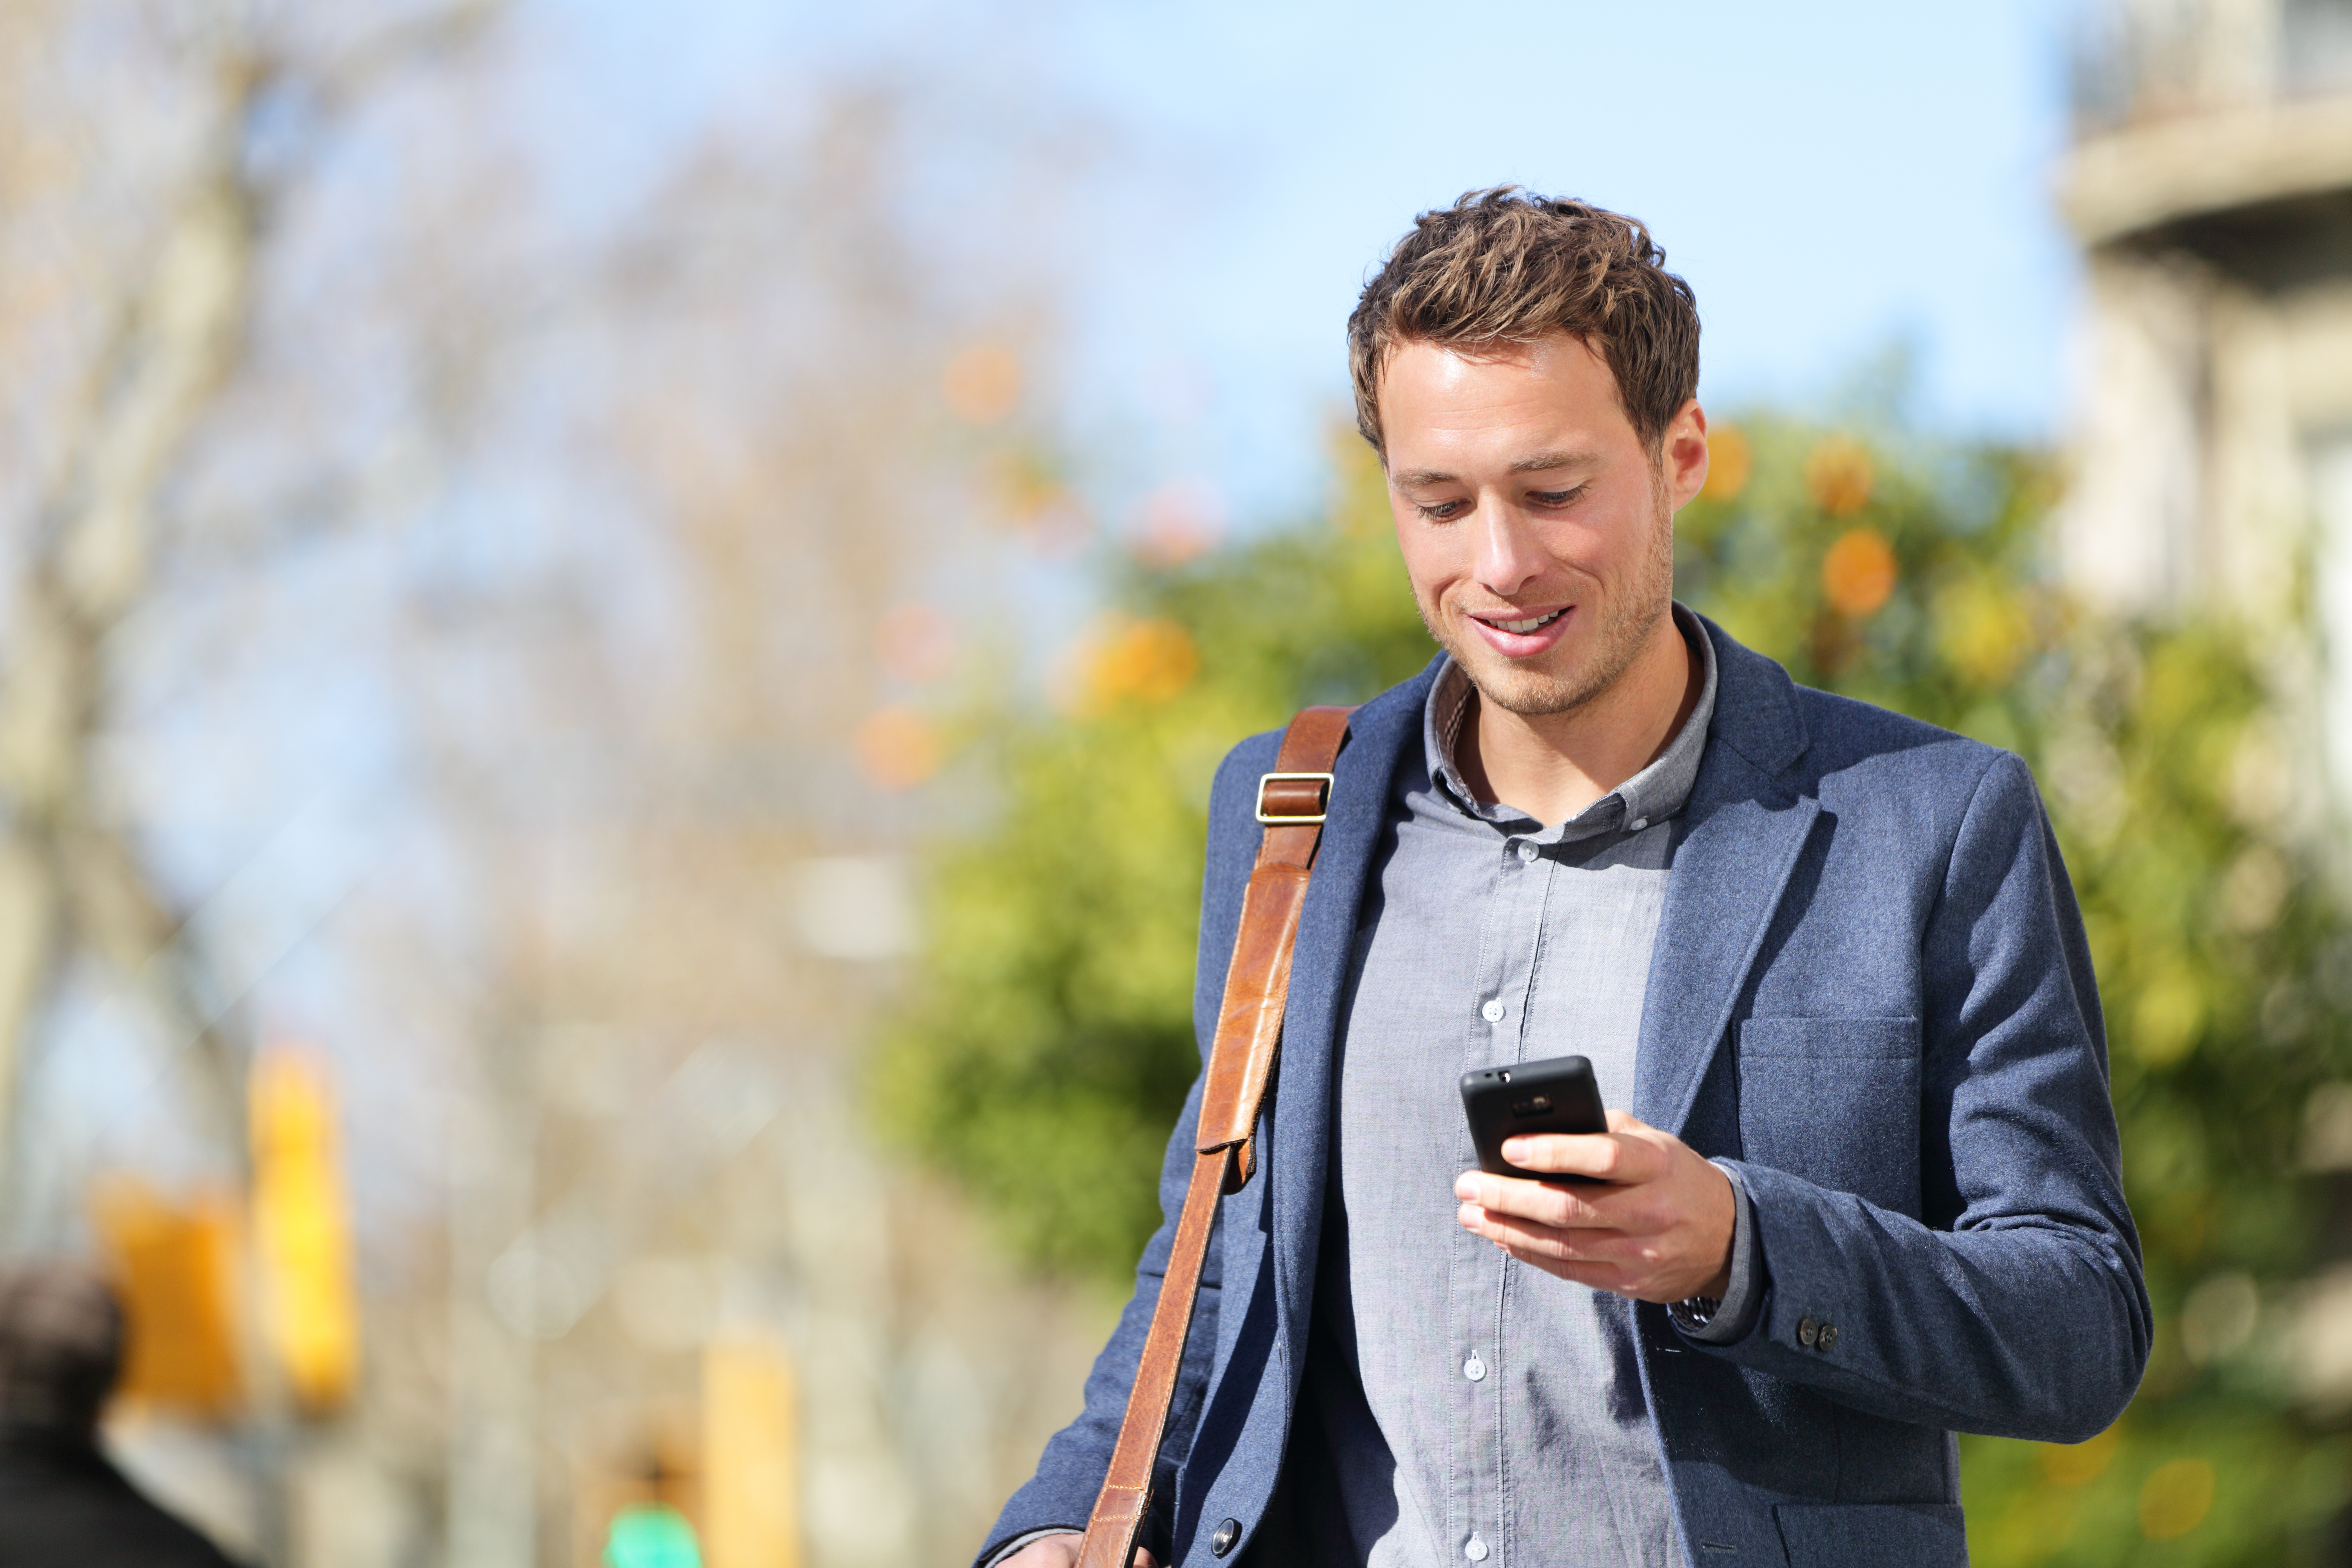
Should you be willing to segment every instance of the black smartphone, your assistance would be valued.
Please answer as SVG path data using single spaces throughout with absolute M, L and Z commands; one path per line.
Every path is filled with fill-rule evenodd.
M 1520 1133 L 1598 1133 L 1607 1131 L 1605 1111 L 1588 1058 L 1575 1055 L 1465 1073 L 1459 1081 L 1465 1113 L 1481 1169 L 1489 1173 L 1571 1184 L 1595 1184 L 1601 1178 L 1565 1173 L 1537 1173 L 1507 1163 L 1499 1152 L 1507 1138 Z

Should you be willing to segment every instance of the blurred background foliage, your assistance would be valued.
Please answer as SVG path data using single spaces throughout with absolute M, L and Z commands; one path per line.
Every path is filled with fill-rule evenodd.
M 2336 1258 L 2336 1170 L 2352 1165 L 2352 945 L 2280 741 L 2281 691 L 2295 679 L 2288 638 L 2218 620 L 2103 621 L 2073 610 L 2045 572 L 2046 524 L 2058 483 L 2044 454 L 1759 415 L 1716 429 L 1708 488 L 1678 519 L 1678 594 L 1807 683 L 1881 703 L 2021 752 L 2041 778 L 2087 923 L 2107 1012 L 2114 1089 L 2159 1331 L 2145 1388 L 2115 1429 L 2075 1447 L 1964 1439 L 1964 1478 L 1975 1560 L 1990 1565 L 2293 1562 L 2334 1551 L 2352 1478 L 2352 1355 L 2311 1339 Z M 887 1033 L 872 1084 L 886 1132 L 957 1178 L 1038 1268 L 1118 1287 L 1158 1216 L 1153 1184 L 1166 1134 L 1197 1068 L 1189 1007 L 1208 782 L 1226 748 L 1311 701 L 1358 701 L 1416 671 L 1432 655 L 1396 558 L 1379 469 L 1352 435 L 1340 440 L 1328 516 L 1187 559 L 1123 559 L 1108 567 L 1113 605 L 1053 677 L 1050 706 L 1004 699 L 962 721 L 1003 794 L 989 827 L 936 848 L 922 981 Z

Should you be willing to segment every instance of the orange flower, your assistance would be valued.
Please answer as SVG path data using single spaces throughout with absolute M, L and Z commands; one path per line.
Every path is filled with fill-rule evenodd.
M 1181 692 L 1198 672 L 1198 652 L 1188 632 L 1174 621 L 1156 618 L 1133 623 L 1108 638 L 1095 658 L 1090 673 L 1095 695 L 1105 704 L 1120 697 L 1133 696 L 1148 702 L 1165 702 Z
M 1181 624 L 1163 618 L 1139 620 L 1115 616 L 1105 618 L 1077 645 L 1060 681 L 1057 701 L 1075 717 L 1093 717 L 1130 698 L 1154 704 L 1168 701 L 1181 692 L 1198 673 L 1199 655 L 1192 638 Z
M 1023 379 L 1021 364 L 1012 351 L 1000 344 L 982 342 L 965 349 L 950 361 L 942 374 L 942 390 L 951 410 L 960 417 L 977 426 L 997 423 L 1011 415 L 1018 401 Z
M 1877 612 L 1892 595 L 1899 572 L 1892 545 L 1874 529 L 1855 528 L 1839 538 L 1825 553 L 1822 567 L 1823 591 L 1830 603 L 1847 618 L 1859 621 Z
M 855 751 L 859 768 L 871 782 L 886 791 L 908 789 L 931 776 L 943 760 L 944 749 L 934 725 L 922 715 L 904 707 L 892 706 L 876 710 L 860 724 L 855 737 Z
M 1701 493 L 1705 499 L 1722 501 L 1733 500 L 1744 489 L 1751 475 L 1753 459 L 1752 447 L 1745 434 L 1736 426 L 1721 425 L 1708 434 L 1709 470 Z
M 1833 435 L 1822 440 L 1808 457 L 1804 474 L 1808 489 L 1815 502 L 1832 517 L 1843 517 L 1859 510 L 1870 498 L 1875 475 L 1867 451 L 1850 437 Z

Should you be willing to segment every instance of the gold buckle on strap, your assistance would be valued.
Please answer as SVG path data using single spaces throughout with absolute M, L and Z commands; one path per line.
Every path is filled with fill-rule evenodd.
M 1317 825 L 1324 822 L 1334 778 L 1331 773 L 1270 772 L 1262 775 L 1256 799 L 1255 820 L 1262 825 L 1276 826 Z M 1320 784 L 1313 812 L 1268 812 L 1266 801 L 1268 784 L 1284 782 L 1317 783 Z

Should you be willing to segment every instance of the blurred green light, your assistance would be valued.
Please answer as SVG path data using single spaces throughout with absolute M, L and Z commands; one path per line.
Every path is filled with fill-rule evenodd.
M 702 1560 L 694 1529 L 681 1513 L 666 1504 L 634 1505 L 620 1511 L 612 1522 L 603 1557 L 606 1568 L 701 1568 Z

